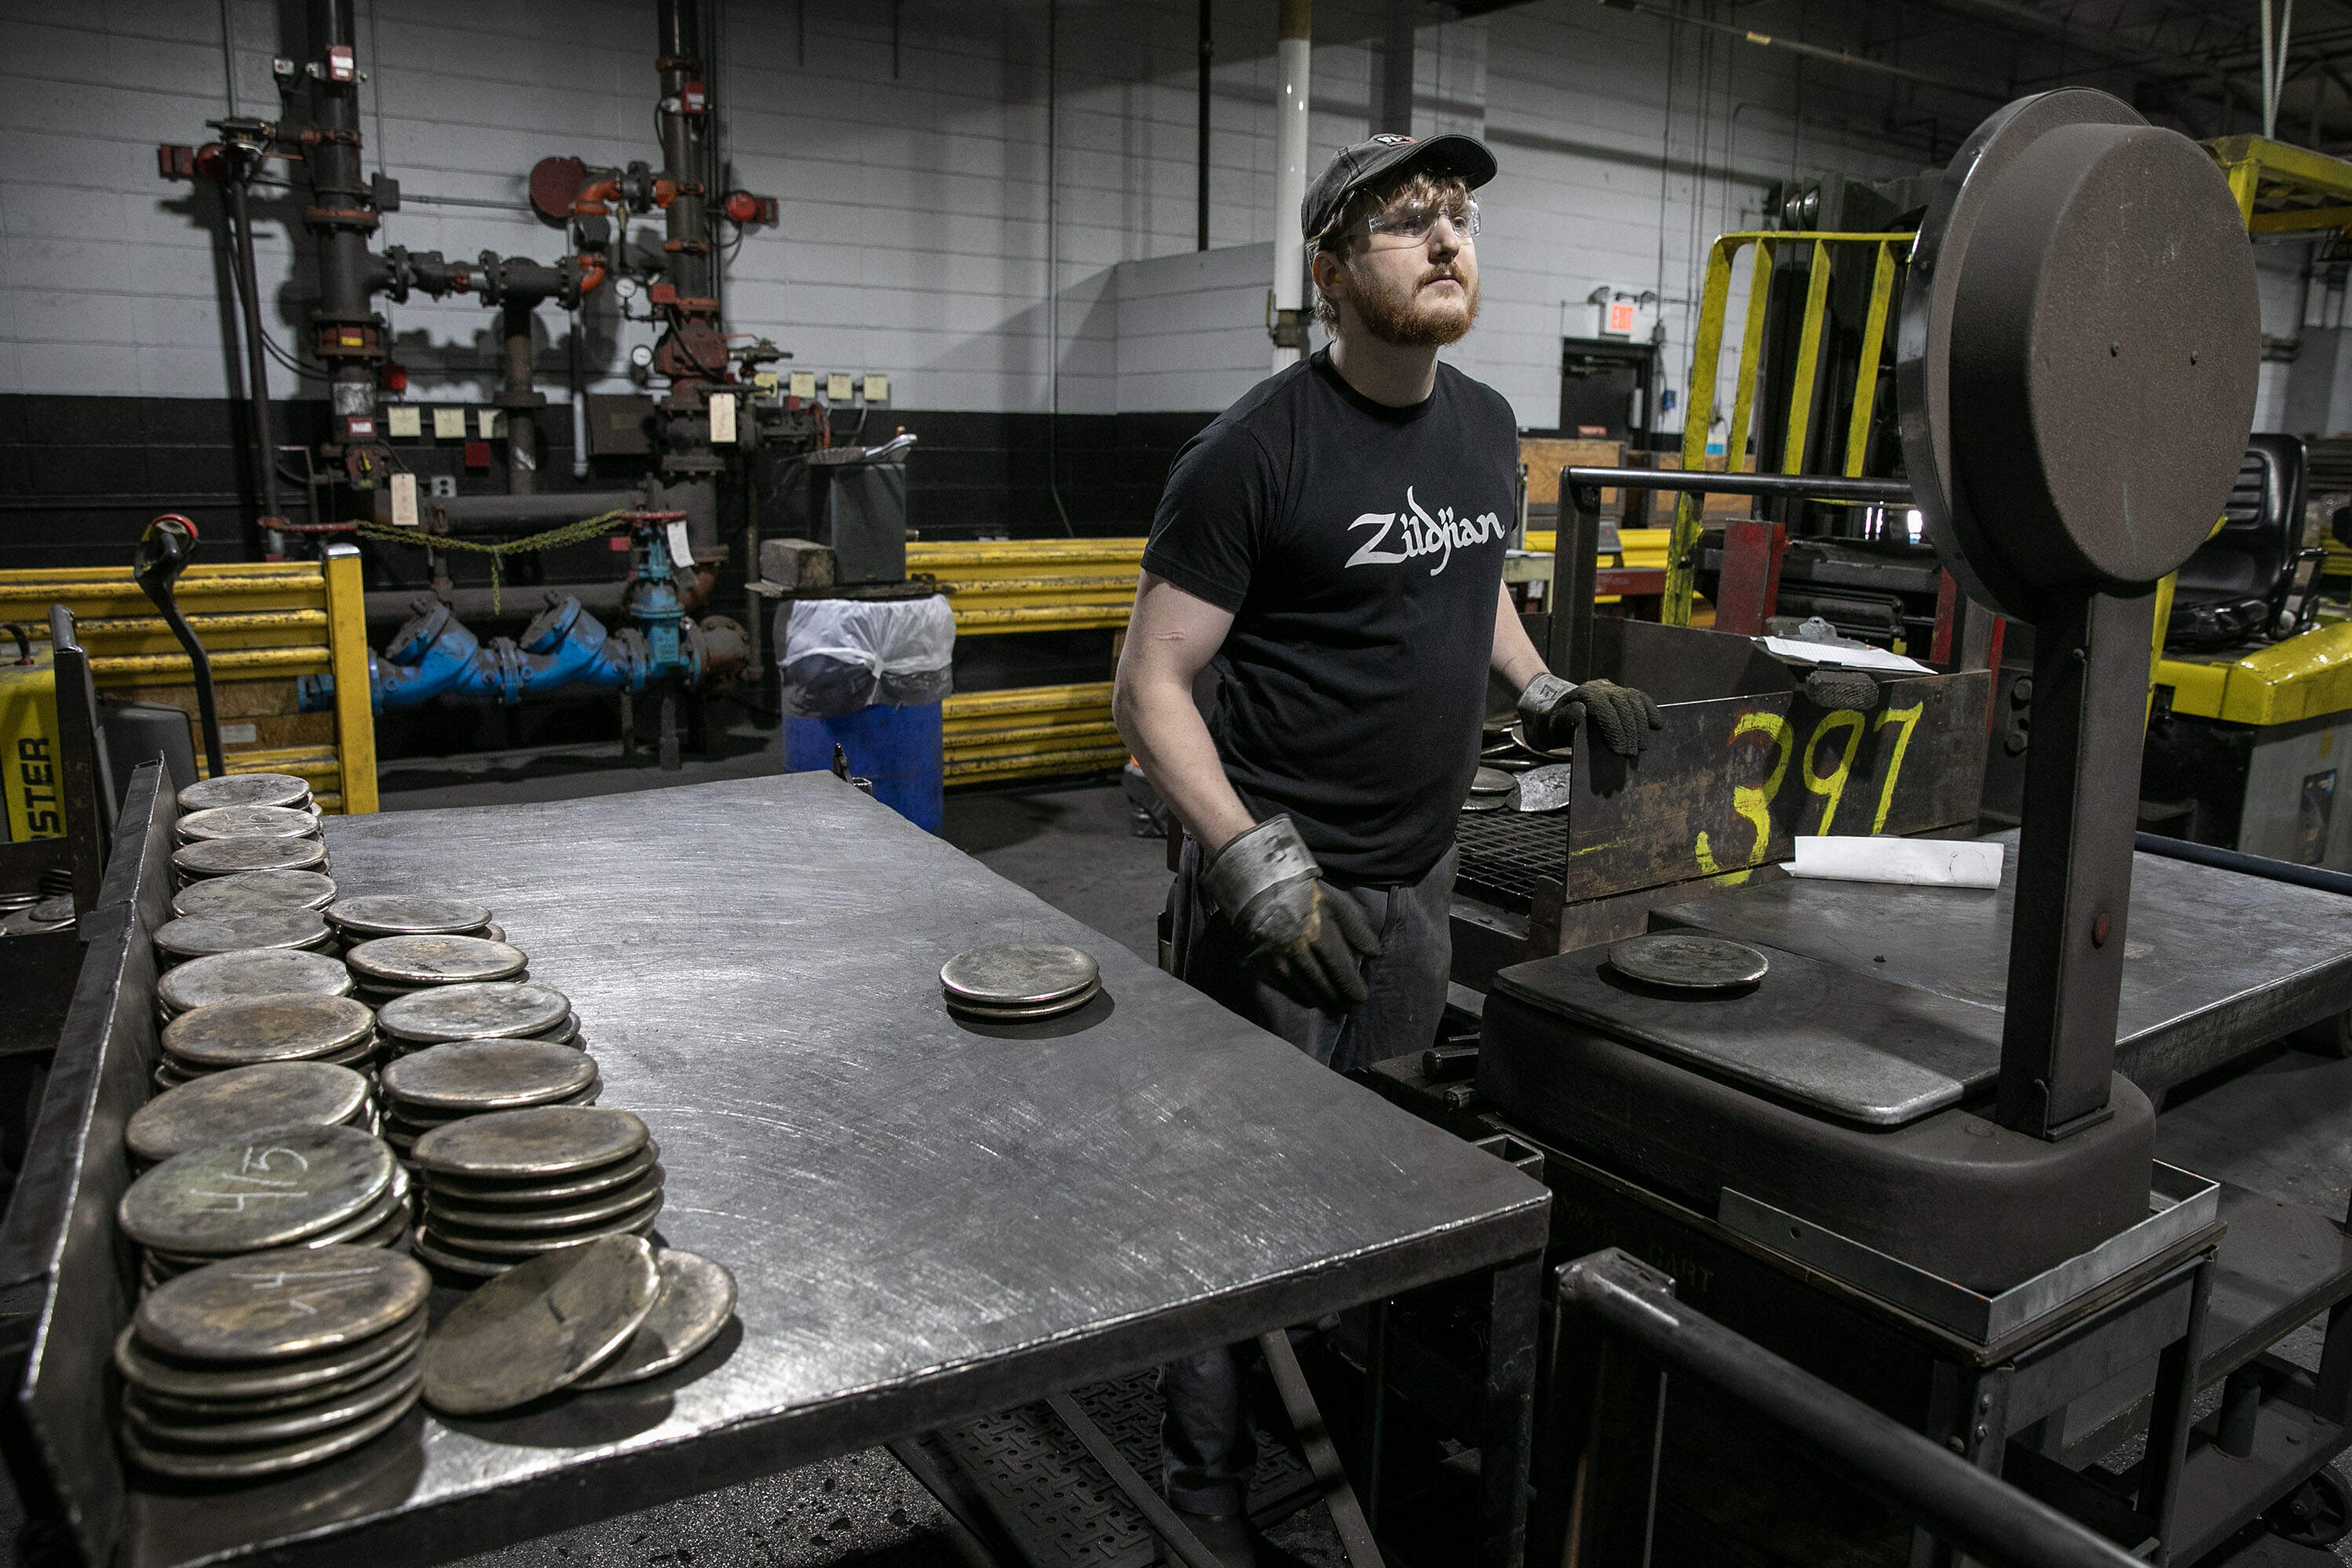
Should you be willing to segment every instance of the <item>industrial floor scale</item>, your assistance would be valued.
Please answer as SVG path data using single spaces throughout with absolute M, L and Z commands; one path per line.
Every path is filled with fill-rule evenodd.
M 1908 479 L 1945 564 L 1978 601 L 2036 626 L 2037 732 L 2030 761 L 1998 1074 L 1989 1093 L 1969 1042 L 1921 991 L 1769 947 L 1682 932 L 1561 954 L 1501 971 L 1486 1002 L 1475 1087 L 1480 1103 L 1542 1157 L 1554 1194 L 1553 1257 L 1620 1247 L 1664 1271 L 1696 1309 L 2011 1479 L 2153 1562 L 2189 1562 L 2294 1482 L 2276 1466 L 2182 1482 L 2222 1226 L 2218 1184 L 2157 1163 L 2150 1102 L 2113 1068 L 2155 584 L 2202 541 L 2230 489 L 2251 419 L 2261 329 L 2251 255 L 2225 183 L 2196 146 L 2098 92 L 2070 89 L 2018 101 L 1987 121 L 1946 171 L 1917 240 L 1901 326 L 1897 384 Z M 1950 1562 L 1941 1545 L 1856 1503 L 1843 1531 L 1672 1481 L 1682 1436 L 1727 1430 L 1720 1411 L 1676 1421 L 1673 1400 L 1638 1379 L 1612 1431 L 1561 1393 L 1599 1378 L 1564 1319 L 1550 1367 L 1553 1417 L 1540 1435 L 1533 1561 L 1784 1562 L 1725 1547 L 1746 1528 L 1786 1541 L 1830 1527 L 1840 1562 Z M 2342 1446 L 2348 1364 L 2331 1335 L 2327 1371 L 2273 1415 L 2305 1475 Z M 1600 1477 L 1629 1444 L 1656 1455 L 1660 1505 L 1634 1540 L 1617 1535 Z M 2352 1273 L 2322 1237 L 2305 1237 L 2308 1279 L 2282 1279 L 2268 1310 L 2310 1313 L 2340 1304 Z M 2142 1429 L 2140 1458 L 2116 1475 L 2087 1467 Z M 2251 1428 L 2264 1389 L 2233 1379 Z

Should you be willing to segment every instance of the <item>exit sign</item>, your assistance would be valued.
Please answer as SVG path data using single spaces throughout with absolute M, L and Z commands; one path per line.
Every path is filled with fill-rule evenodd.
M 1617 299 L 1608 302 L 1606 331 L 1612 335 L 1630 336 L 1635 329 L 1637 302 L 1631 299 Z

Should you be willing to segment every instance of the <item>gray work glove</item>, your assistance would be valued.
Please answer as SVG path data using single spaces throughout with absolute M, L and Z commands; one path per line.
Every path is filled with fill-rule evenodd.
M 1803 683 L 1803 695 L 1813 704 L 1829 710 L 1854 710 L 1866 713 L 1875 709 L 1879 700 L 1879 684 L 1864 672 L 1818 667 L 1808 675 Z
M 1246 830 L 1225 844 L 1202 870 L 1202 886 L 1215 908 L 1241 931 L 1249 944 L 1244 962 L 1254 974 L 1301 1005 L 1328 1013 L 1344 1013 L 1365 1000 L 1368 993 L 1358 965 L 1360 957 L 1378 957 L 1381 947 L 1376 932 L 1351 900 L 1321 883 L 1318 864 L 1287 817 L 1273 817 Z
M 1553 752 L 1567 748 L 1579 726 L 1589 720 L 1604 746 L 1620 756 L 1633 756 L 1650 745 L 1650 733 L 1664 727 L 1658 705 L 1644 692 L 1599 679 L 1576 685 L 1549 672 L 1536 676 L 1520 693 L 1517 705 L 1528 742 L 1539 751 Z

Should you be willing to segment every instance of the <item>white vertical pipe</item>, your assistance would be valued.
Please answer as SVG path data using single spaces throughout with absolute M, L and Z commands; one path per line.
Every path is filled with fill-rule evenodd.
M 1311 44 L 1311 0 L 1279 0 L 1277 57 L 1280 80 L 1276 102 L 1276 184 L 1273 296 L 1276 311 L 1299 311 L 1304 306 L 1305 241 L 1298 214 L 1306 194 Z M 1276 346 L 1272 353 L 1272 370 L 1278 372 L 1297 361 L 1300 350 Z

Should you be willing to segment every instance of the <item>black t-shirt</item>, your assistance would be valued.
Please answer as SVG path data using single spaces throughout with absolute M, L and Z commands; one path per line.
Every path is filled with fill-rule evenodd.
M 1288 814 L 1326 871 L 1346 883 L 1391 885 L 1416 880 L 1447 851 L 1475 763 L 1505 545 L 1516 508 L 1517 428 L 1501 395 L 1440 363 L 1432 396 L 1410 408 L 1388 408 L 1356 393 L 1320 353 L 1265 381 L 1191 441 L 1178 457 L 1153 524 L 1142 567 L 1236 617 L 1214 663 L 1223 681 L 1211 727 L 1230 781 L 1255 816 Z

